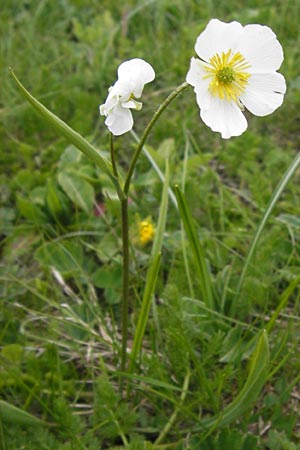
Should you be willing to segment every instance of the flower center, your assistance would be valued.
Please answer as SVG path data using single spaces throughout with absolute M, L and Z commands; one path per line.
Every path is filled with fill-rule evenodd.
M 215 96 L 228 101 L 232 100 L 240 105 L 239 96 L 244 92 L 247 85 L 249 77 L 252 76 L 246 70 L 251 66 L 247 62 L 242 54 L 238 52 L 233 55 L 231 50 L 227 50 L 229 51 L 220 55 L 217 53 L 211 58 L 208 63 L 203 66 L 208 74 L 203 77 L 212 79 L 209 85 L 209 91 Z
M 216 75 L 217 78 L 219 82 L 224 84 L 228 84 L 232 83 L 233 80 L 234 82 L 235 77 L 235 73 L 233 69 L 230 67 L 224 67 L 224 68 L 218 71 Z

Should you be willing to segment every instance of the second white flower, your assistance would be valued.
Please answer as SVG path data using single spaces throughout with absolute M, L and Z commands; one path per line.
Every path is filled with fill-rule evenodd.
M 142 106 L 142 103 L 136 101 L 136 98 L 140 98 L 145 84 L 153 81 L 155 77 L 155 73 L 151 65 L 142 59 L 135 58 L 124 62 L 118 67 L 118 79 L 114 85 L 109 88 L 109 93 L 105 103 L 99 106 L 100 114 L 106 116 L 105 124 L 111 132 L 113 134 L 117 136 L 123 134 L 132 129 L 133 125 L 133 118 L 130 109 L 140 110 Z

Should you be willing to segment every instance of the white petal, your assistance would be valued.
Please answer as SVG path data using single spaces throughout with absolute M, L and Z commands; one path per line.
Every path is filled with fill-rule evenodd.
M 130 100 L 128 101 L 123 103 L 120 105 L 124 108 L 130 108 L 138 111 L 142 109 L 142 103 L 135 100 Z
M 131 130 L 133 126 L 133 120 L 131 112 L 129 109 L 125 109 L 118 105 L 111 114 L 108 115 L 105 121 L 105 124 L 111 132 L 115 136 L 121 135 Z
M 194 86 L 194 90 L 196 94 L 198 106 L 206 108 L 207 100 L 210 105 L 210 96 L 208 88 L 211 80 L 207 77 L 207 73 L 204 68 L 203 64 L 200 60 L 196 58 L 192 58 L 191 61 L 190 68 L 188 72 L 186 77 L 186 81 L 193 86 Z
M 244 27 L 242 35 L 240 36 L 239 47 L 239 51 L 246 59 L 249 64 L 251 64 L 250 73 L 262 72 L 272 72 L 277 70 L 281 66 L 284 56 L 282 47 L 276 37 L 275 33 L 268 27 L 255 24 L 251 24 Z
M 124 62 L 119 66 L 118 71 L 118 77 L 120 81 L 131 86 L 131 94 L 132 92 L 137 99 L 141 96 L 145 84 L 153 81 L 155 77 L 155 73 L 151 65 L 145 61 L 139 58 L 135 58 Z
M 107 115 L 106 111 L 105 104 L 103 104 L 99 106 L 99 111 L 100 115 L 105 115 L 105 116 Z
M 282 104 L 286 87 L 285 79 L 281 74 L 274 72 L 275 73 L 257 74 L 253 74 L 248 80 L 248 84 L 245 92 L 240 97 L 240 99 L 247 109 L 254 114 L 258 116 L 264 116 L 270 114 Z
M 203 63 L 198 59 L 193 57 L 192 56 L 190 64 L 190 68 L 188 72 L 186 77 L 186 81 L 190 84 L 195 87 L 202 83 L 203 77 L 207 75 L 203 67 Z
M 214 97 L 210 94 L 210 104 L 208 109 L 200 109 L 200 115 L 205 124 L 210 127 L 213 131 L 221 133 L 223 139 L 227 139 L 233 136 L 239 136 L 246 130 L 247 126 L 247 122 L 245 117 L 236 103 L 232 101 L 230 102 Z
M 115 85 L 109 88 L 109 93 L 106 100 L 104 104 L 100 106 L 100 114 L 102 115 L 106 115 L 110 114 L 118 103 L 119 101 L 118 91 L 116 88 L 116 83 Z
M 234 54 L 237 50 L 239 39 L 243 31 L 243 28 L 241 24 L 237 22 L 225 23 L 217 19 L 211 19 L 204 31 L 198 36 L 195 46 L 195 50 L 199 57 L 208 63 L 208 60 L 217 53 L 227 52 L 230 48 Z

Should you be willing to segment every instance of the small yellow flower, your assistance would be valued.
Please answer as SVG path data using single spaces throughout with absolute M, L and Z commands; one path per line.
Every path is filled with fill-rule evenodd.
M 141 245 L 145 245 L 149 242 L 153 240 L 154 235 L 155 231 L 154 227 L 150 219 L 146 219 L 146 220 L 141 221 L 138 223 L 139 235 L 139 241 Z

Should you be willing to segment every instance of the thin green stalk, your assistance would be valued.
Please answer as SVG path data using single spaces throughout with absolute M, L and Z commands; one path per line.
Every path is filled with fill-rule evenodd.
M 184 381 L 181 395 L 179 404 L 176 407 L 173 413 L 167 423 L 163 429 L 160 433 L 154 444 L 156 445 L 161 443 L 169 432 L 173 425 L 176 419 L 181 407 L 185 400 L 188 390 L 190 375 L 190 369 L 188 368 Z
M 121 372 L 125 372 L 126 367 L 127 351 L 128 327 L 128 308 L 129 300 L 128 302 L 129 292 L 129 244 L 128 221 L 128 199 L 121 199 L 121 211 L 122 229 L 123 271 L 122 298 L 122 336 L 121 359 Z M 120 391 L 122 390 L 123 384 L 123 380 L 121 377 L 120 386 Z
M 110 133 L 109 138 L 110 149 L 110 153 L 112 168 L 113 173 L 116 178 L 118 178 L 118 174 L 115 157 L 114 146 L 114 137 L 112 133 Z
M 129 167 L 124 186 L 124 195 L 128 195 L 131 180 L 135 167 L 136 163 L 146 141 L 153 127 L 163 112 L 167 107 L 183 90 L 189 86 L 187 82 L 184 82 L 173 91 L 160 106 L 153 116 L 150 121 L 146 127 L 139 143 L 136 149 Z

